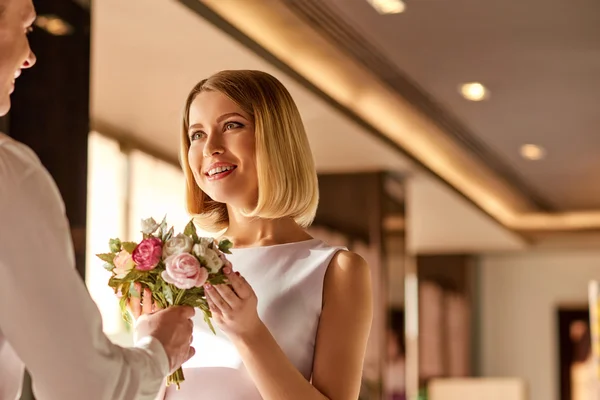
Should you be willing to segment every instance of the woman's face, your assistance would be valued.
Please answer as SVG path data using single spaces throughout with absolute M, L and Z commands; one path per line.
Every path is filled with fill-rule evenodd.
M 255 137 L 254 126 L 251 116 L 246 113 L 234 102 L 222 93 L 213 91 L 199 93 L 191 104 L 189 114 L 189 128 L 188 135 L 190 142 L 188 157 L 189 163 L 197 185 L 213 200 L 230 205 L 236 208 L 252 210 L 255 206 L 258 196 L 258 182 L 255 152 Z

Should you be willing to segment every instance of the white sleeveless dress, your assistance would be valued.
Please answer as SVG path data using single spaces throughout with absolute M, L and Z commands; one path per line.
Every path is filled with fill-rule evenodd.
M 233 263 L 233 269 L 240 272 L 254 289 L 258 299 L 258 314 L 289 359 L 307 380 L 311 378 L 317 329 L 322 306 L 322 297 L 324 277 L 327 268 L 334 255 L 344 248 L 328 246 L 317 238 L 305 241 L 271 246 L 233 249 L 228 258 Z M 262 399 L 245 368 L 237 350 L 224 333 L 215 326 L 218 335 L 213 335 L 203 320 L 202 313 L 198 311 L 194 319 L 194 338 L 195 356 L 184 364 L 185 381 L 178 392 L 174 387 L 168 387 L 165 399 L 172 400 L 256 400 Z

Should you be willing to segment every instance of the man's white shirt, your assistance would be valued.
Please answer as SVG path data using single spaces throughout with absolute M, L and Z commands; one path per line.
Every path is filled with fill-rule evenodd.
M 170 369 L 167 355 L 159 341 L 151 337 L 141 338 L 134 348 L 123 348 L 113 344 L 103 333 L 100 313 L 75 269 L 74 254 L 63 202 L 54 181 L 31 149 L 0 132 L 0 399 L 11 400 L 19 396 L 25 364 L 32 377 L 35 395 L 38 400 L 109 400 L 154 399 Z

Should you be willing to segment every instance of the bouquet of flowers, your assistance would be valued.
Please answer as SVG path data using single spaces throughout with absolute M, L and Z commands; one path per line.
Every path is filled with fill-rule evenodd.
M 152 293 L 152 298 L 156 305 L 161 308 L 178 305 L 185 305 L 198 308 L 203 312 L 205 321 L 215 334 L 210 318 L 211 314 L 205 295 L 203 285 L 207 282 L 213 285 L 227 283 L 226 275 L 222 271 L 223 267 L 231 265 L 224 254 L 230 254 L 231 242 L 224 240 L 217 243 L 213 238 L 198 237 L 194 224 L 190 221 L 183 232 L 175 235 L 173 226 L 168 230 L 166 216 L 159 225 L 153 218 L 142 220 L 142 230 L 143 238 L 139 243 L 131 242 L 123 242 L 119 239 L 110 239 L 109 244 L 110 252 L 96 255 L 105 262 L 104 267 L 113 274 L 107 283 L 120 298 L 120 306 L 123 317 L 128 323 L 133 323 L 127 307 L 130 298 L 142 296 L 135 288 L 136 283 L 141 284 L 142 289 L 149 288 Z M 167 378 L 167 385 L 176 384 L 178 390 L 184 379 L 183 370 L 180 368 Z

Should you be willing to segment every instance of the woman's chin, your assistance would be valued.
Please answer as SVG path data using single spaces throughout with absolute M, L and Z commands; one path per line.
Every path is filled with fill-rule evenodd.
M 219 190 L 215 190 L 208 192 L 209 191 L 204 192 L 207 193 L 211 199 L 219 203 L 227 204 L 236 208 L 245 208 L 247 204 L 250 204 L 246 196 L 233 190 L 227 190 L 223 188 Z

